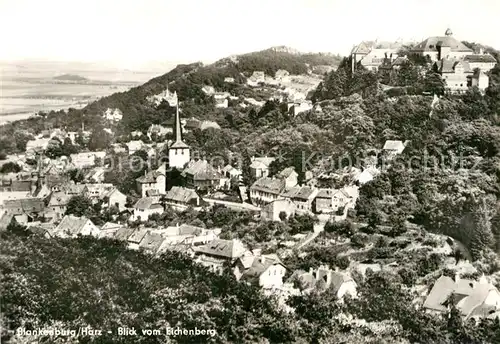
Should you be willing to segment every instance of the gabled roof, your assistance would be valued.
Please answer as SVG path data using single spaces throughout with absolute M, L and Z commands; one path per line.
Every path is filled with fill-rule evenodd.
M 278 174 L 278 177 L 283 178 L 287 178 L 293 174 L 296 174 L 297 176 L 297 172 L 295 172 L 295 168 L 293 167 L 288 167 L 284 169 Z
M 144 197 L 140 199 L 139 199 L 134 206 L 135 209 L 145 210 L 146 209 L 152 209 L 161 208 L 162 206 L 159 201 L 158 197 Z
M 404 150 L 405 147 L 402 141 L 396 140 L 387 140 L 384 145 L 383 148 L 383 150 L 393 150 L 400 151 Z
M 251 159 L 252 161 L 250 168 L 259 169 L 265 168 L 269 168 L 269 165 L 276 159 L 272 157 L 257 157 Z
M 139 244 L 143 239 L 148 232 L 148 229 L 144 228 L 136 228 L 133 232 L 128 238 L 127 241 L 130 243 L 135 243 Z
M 335 292 L 333 293 L 337 293 L 343 284 L 349 282 L 353 281 L 353 279 L 348 275 L 346 273 L 331 271 L 331 281 L 330 288 Z
M 306 186 L 301 186 L 303 187 L 294 187 L 290 189 L 290 190 L 283 194 L 284 197 L 292 198 L 293 199 L 308 200 L 311 195 L 313 195 L 316 190 L 310 187 Z
M 160 176 L 165 175 L 159 171 L 149 171 L 146 175 L 139 177 L 136 180 L 137 182 L 142 184 L 149 183 L 156 183 L 156 179 Z
M 192 200 L 195 199 L 199 198 L 199 197 L 195 190 L 182 187 L 178 186 L 174 186 L 166 193 L 165 198 L 168 200 L 174 201 L 182 203 L 187 203 Z
M 222 177 L 213 166 L 212 166 L 205 160 L 196 160 L 198 161 L 192 160 L 188 165 L 182 174 L 185 176 L 190 174 L 194 180 L 214 180 L 221 179 Z
M 85 225 L 89 222 L 92 223 L 88 218 L 84 217 L 79 217 L 71 215 L 66 215 L 55 229 L 54 234 L 64 233 L 71 236 L 80 234 Z
M 3 203 L 3 208 L 8 209 L 14 211 L 13 215 L 27 214 L 41 212 L 44 208 L 44 204 L 43 199 L 39 198 L 26 198 L 22 199 L 18 199 L 6 200 Z
M 469 316 L 477 312 L 478 314 L 485 313 L 487 314 L 489 310 L 493 310 L 497 307 L 493 306 L 491 308 L 483 304 L 491 291 L 498 293 L 498 290 L 490 283 L 485 284 L 477 284 L 473 291 L 466 297 L 461 305 L 460 309 L 463 315 Z M 485 308 L 485 312 L 481 312 L 481 308 Z
M 267 177 L 264 177 L 259 179 L 252 184 L 251 189 L 275 194 L 279 194 L 280 193 L 284 190 L 285 186 L 285 181 L 282 179 L 275 179 Z
M 368 54 L 371 50 L 371 48 L 374 42 L 363 41 L 352 49 L 351 54 Z
M 205 245 L 196 247 L 195 250 L 197 252 L 214 256 L 224 258 L 237 258 L 242 255 L 235 249 L 237 244 L 234 240 L 230 240 L 216 239 Z
M 275 255 L 263 255 L 259 257 L 252 257 L 253 261 L 249 268 L 243 272 L 241 279 L 246 280 L 254 280 L 259 278 L 270 266 L 278 264 L 284 266 L 280 259 Z M 248 266 L 248 260 L 244 262 L 242 258 L 239 259 L 242 261 L 242 265 L 245 266 L 243 263 L 246 263 Z
M 125 227 L 121 224 L 109 222 L 106 222 L 101 228 L 101 230 L 108 230 L 115 229 L 117 230 L 123 227 Z
M 320 189 L 319 189 L 318 193 L 316 196 L 316 198 L 332 198 L 334 194 L 335 194 L 341 190 L 336 189 L 326 188 L 322 188 Z
M 140 248 L 145 249 L 149 251 L 155 252 L 159 249 L 165 238 L 163 237 L 159 234 L 151 233 L 147 233 L 143 238 L 139 246 Z
M 441 311 L 445 311 L 447 309 L 443 304 L 455 290 L 455 283 L 450 277 L 446 276 L 441 276 L 435 283 L 433 287 L 427 297 L 424 303 L 424 307 L 430 309 Z
M 73 195 L 64 193 L 65 192 L 56 192 L 51 194 L 49 202 L 48 207 L 61 206 L 66 206 L 71 198 L 73 197 Z
M 122 241 L 127 241 L 129 237 L 133 234 L 135 230 L 134 228 L 127 227 L 123 227 L 119 229 L 118 229 L 114 237 L 115 237 L 115 239 Z
M 454 73 L 456 69 L 459 65 L 463 66 L 464 73 L 472 73 L 469 63 L 465 61 L 461 61 L 453 59 L 443 59 L 441 60 L 436 62 L 436 67 L 439 72 L 444 73 Z

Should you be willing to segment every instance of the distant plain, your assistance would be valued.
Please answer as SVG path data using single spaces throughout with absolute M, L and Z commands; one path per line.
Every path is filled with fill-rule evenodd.
M 160 67 L 156 66 L 148 70 L 134 71 L 126 69 L 117 68 L 113 66 L 93 63 L 37 61 L 20 61 L 16 62 L 0 62 L 0 123 L 26 118 L 40 111 L 58 110 L 71 108 L 81 108 L 93 101 L 116 92 L 122 92 L 143 83 L 156 76 L 167 72 L 172 66 Z

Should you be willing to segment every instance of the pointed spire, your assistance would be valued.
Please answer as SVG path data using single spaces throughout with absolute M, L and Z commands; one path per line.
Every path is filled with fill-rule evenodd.
M 176 108 L 175 127 L 175 141 L 177 142 L 181 142 L 182 140 L 181 131 L 181 127 L 179 111 L 179 105 L 177 101 Z

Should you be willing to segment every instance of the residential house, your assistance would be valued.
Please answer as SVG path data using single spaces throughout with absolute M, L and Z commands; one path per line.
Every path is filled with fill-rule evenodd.
M 139 194 L 143 197 L 154 195 L 164 195 L 166 192 L 166 176 L 163 170 L 159 169 L 154 171 L 145 172 L 144 176 L 142 176 L 136 179 L 137 190 Z
M 294 167 L 288 167 L 281 171 L 276 177 L 285 180 L 285 189 L 290 189 L 296 186 L 298 182 L 298 174 L 295 170 Z
M 264 156 L 266 157 L 256 157 L 258 158 L 253 157 L 251 158 L 251 162 L 250 169 L 253 176 L 255 178 L 267 177 L 269 174 L 269 167 L 271 163 L 275 160 L 275 159 L 276 158 Z
M 128 238 L 127 240 L 129 249 L 138 250 L 141 242 L 147 234 L 149 229 L 145 228 L 136 228 Z
M 373 180 L 380 172 L 378 169 L 369 167 L 365 169 L 361 172 L 355 175 L 354 177 L 354 181 L 358 182 L 360 186 L 361 185 L 365 184 Z
M 470 318 L 483 318 L 500 311 L 500 293 L 497 288 L 487 281 L 484 276 L 478 281 L 459 278 L 458 273 L 454 279 L 447 276 L 442 276 L 435 282 L 424 303 L 423 307 L 430 312 L 435 313 L 442 313 L 448 310 L 449 302 L 453 302 L 462 315 L 466 320 Z
M 212 271 L 220 273 L 223 271 L 224 263 L 228 263 L 230 267 L 235 261 L 237 259 L 244 255 L 247 250 L 241 241 L 235 239 L 229 240 L 216 239 L 204 245 L 195 247 L 194 249 L 195 253 L 195 261 L 200 264 L 207 267 Z
M 106 155 L 106 152 L 82 152 L 84 153 L 71 154 L 70 156 L 71 162 L 76 168 L 80 168 L 92 167 L 96 165 L 98 161 L 96 160 L 100 160 L 103 161 Z
M 461 60 L 453 59 L 442 59 L 434 63 L 434 71 L 440 74 L 445 84 L 446 89 L 454 93 L 465 92 L 470 85 L 471 87 L 469 79 L 473 76 L 473 71 L 470 67 L 469 63 L 465 61 Z
M 143 222 L 148 220 L 149 216 L 156 214 L 161 214 L 164 212 L 164 208 L 160 202 L 159 197 L 143 197 L 137 201 L 133 208 L 133 213 L 131 219 L 133 221 L 141 221 Z
M 402 141 L 398 140 L 387 140 L 384 145 L 383 147 L 383 151 L 387 153 L 389 157 L 393 157 L 402 153 L 405 148 L 405 144 Z
M 312 101 L 308 100 L 303 100 L 301 101 L 292 101 L 287 103 L 288 109 L 288 113 L 292 115 L 292 116 L 296 116 L 301 113 L 311 110 L 313 107 Z
M 112 184 L 98 184 L 85 184 L 84 195 L 89 198 L 95 203 L 102 202 L 102 207 L 105 208 L 116 207 L 120 212 L 126 209 L 127 197 L 122 193 Z
M 156 254 L 159 249 L 164 241 L 165 241 L 165 238 L 159 234 L 148 232 L 143 238 L 140 243 L 139 245 L 139 249 L 144 251 L 148 253 Z
M 345 211 L 350 208 L 354 208 L 358 197 L 359 197 L 359 189 L 355 186 L 349 186 L 341 189 L 331 189 L 325 188 L 319 189 L 314 202 L 314 211 L 317 213 L 323 213 L 327 214 L 331 213 L 335 213 L 341 210 Z
M 103 183 L 104 181 L 104 176 L 106 171 L 106 167 L 95 167 L 88 171 L 84 177 L 84 181 L 91 183 Z
M 131 155 L 138 151 L 143 149 L 145 144 L 144 143 L 142 140 L 133 140 L 128 142 L 127 141 L 126 145 L 128 149 L 128 154 Z M 141 134 L 142 136 L 142 133 Z
M 427 57 L 432 61 L 438 61 L 445 58 L 448 59 L 463 59 L 464 57 L 473 53 L 472 49 L 469 48 L 460 41 L 454 38 L 451 29 L 447 29 L 444 36 L 438 36 L 430 37 L 415 46 L 411 51 L 412 54 Z
M 36 180 L 31 173 L 25 173 L 22 172 L 18 173 L 11 173 L 4 175 L 0 177 L 0 192 L 32 192 L 36 186 Z
M 120 229 L 124 227 L 125 226 L 119 223 L 106 222 L 101 228 L 100 232 L 99 233 L 99 238 L 108 238 L 113 239 L 118 231 Z
M 207 229 L 190 225 L 182 224 L 183 225 L 170 226 L 166 228 L 162 228 L 153 230 L 150 232 L 158 234 L 165 238 L 165 242 L 164 245 L 168 245 L 185 244 L 197 246 L 206 244 L 218 238 L 221 230 L 217 228 L 215 229 Z
M 286 268 L 280 260 L 277 255 L 273 254 L 261 255 L 257 256 L 251 255 L 245 255 L 238 258 L 234 264 L 233 273 L 238 281 L 244 281 L 258 286 L 264 289 L 272 289 L 281 288 L 283 284 L 283 279 L 286 273 Z
M 252 75 L 252 76 L 247 79 L 247 84 L 250 86 L 254 87 L 259 85 L 259 83 L 263 83 L 266 81 L 265 74 L 263 71 L 254 71 Z
M 300 270 L 295 271 L 292 275 L 289 280 L 295 284 L 296 284 L 306 293 L 316 290 L 321 291 L 332 290 L 339 300 L 342 300 L 345 295 L 349 295 L 352 297 L 357 297 L 357 283 L 346 273 L 332 270 L 325 266 L 321 266 L 316 270 L 312 268 L 307 272 Z
M 161 125 L 157 124 L 150 124 L 152 125 L 148 128 L 147 135 L 150 139 L 152 139 L 152 135 L 156 135 L 158 137 L 166 136 L 168 134 L 173 133 L 173 129 L 170 127 L 165 127 Z
M 307 213 L 312 211 L 313 203 L 315 198 L 318 193 L 318 189 L 305 186 L 296 186 L 281 195 L 284 199 L 290 199 L 296 206 L 296 212 L 301 213 Z
M 472 87 L 476 87 L 482 92 L 484 92 L 489 86 L 489 76 L 481 70 L 475 72 L 469 77 L 468 81 L 468 85 Z
M 123 114 L 121 110 L 117 108 L 113 109 L 109 108 L 103 113 L 103 117 L 107 120 L 114 121 L 118 121 L 122 120 L 123 116 Z
M 225 83 L 234 83 L 235 81 L 236 80 L 232 77 L 225 77 L 224 80 Z
M 115 143 L 110 145 L 112 150 L 115 154 L 126 153 L 128 149 L 126 144 L 121 143 Z
M 282 179 L 271 178 L 267 177 L 263 177 L 255 181 L 250 188 L 250 197 L 252 204 L 256 205 L 265 204 L 271 202 L 280 198 L 281 193 L 285 190 L 285 181 Z
M 196 206 L 194 207 L 200 206 L 201 201 L 199 196 L 195 190 L 183 187 L 178 186 L 174 186 L 166 193 L 165 197 L 166 203 L 174 207 L 180 206 L 181 207 Z
M 23 198 L 19 199 L 8 199 L 4 200 L 0 207 L 0 214 L 2 215 L 6 214 L 14 217 L 19 224 L 25 224 L 29 222 L 33 222 L 35 219 L 42 215 L 43 211 L 45 207 L 43 199 L 37 198 Z
M 214 95 L 215 107 L 218 108 L 227 108 L 229 103 L 228 102 L 228 95 L 224 93 L 217 93 L 215 94 Z
M 217 122 L 205 120 L 203 121 L 201 121 L 199 125 L 199 129 L 203 131 L 204 130 L 211 128 L 216 129 L 221 129 L 220 125 Z
M 263 206 L 261 212 L 261 218 L 265 220 L 272 221 L 279 221 L 283 220 L 280 217 L 282 213 L 288 218 L 296 213 L 296 204 L 289 199 L 277 199 Z
M 497 63 L 496 59 L 491 55 L 489 54 L 483 54 L 481 50 L 480 54 L 478 54 L 466 55 L 462 60 L 468 63 L 471 70 L 475 70 L 476 68 L 480 69 L 483 73 L 486 73 L 493 69 Z
M 100 232 L 99 228 L 94 225 L 91 220 L 85 217 L 79 217 L 71 215 L 66 215 L 55 229 L 53 233 L 50 234 L 54 237 L 71 238 L 75 238 L 80 235 L 83 236 L 93 236 L 98 237 Z
M 205 85 L 202 88 L 202 90 L 206 95 L 211 96 L 215 94 L 216 92 L 214 87 L 213 86 Z
M 193 160 L 188 163 L 182 174 L 185 180 L 185 185 L 189 188 L 207 190 L 219 189 L 224 186 L 224 179 L 223 175 L 219 172 L 205 160 Z
M 225 176 L 231 180 L 237 181 L 241 181 L 242 177 L 242 172 L 241 170 L 234 167 L 229 164 L 222 169 L 222 172 L 224 175 Z
M 84 196 L 93 200 L 97 200 L 100 199 L 102 195 L 108 192 L 114 188 L 116 187 L 112 184 L 108 183 L 99 183 L 97 184 L 85 184 L 83 191 Z
M 27 152 L 32 151 L 46 150 L 48 146 L 51 139 L 52 138 L 38 138 L 40 139 L 30 140 L 26 143 L 26 147 L 25 151 Z
M 49 200 L 44 216 L 51 219 L 55 221 L 62 219 L 66 212 L 68 204 L 70 200 L 74 195 L 68 194 L 65 192 L 57 191 L 59 192 L 52 192 L 50 196 L 49 195 Z
M 120 228 L 115 232 L 114 239 L 125 242 L 129 240 L 128 239 L 136 230 L 136 228 L 128 227 L 125 226 Z

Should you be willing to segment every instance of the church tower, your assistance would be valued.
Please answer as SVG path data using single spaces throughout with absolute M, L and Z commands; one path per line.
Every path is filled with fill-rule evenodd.
M 169 167 L 173 168 L 174 167 L 178 169 L 183 169 L 186 164 L 190 161 L 190 150 L 188 145 L 182 141 L 181 125 L 180 121 L 179 108 L 178 102 L 176 106 L 175 127 L 174 129 L 175 133 L 175 140 L 169 148 Z

